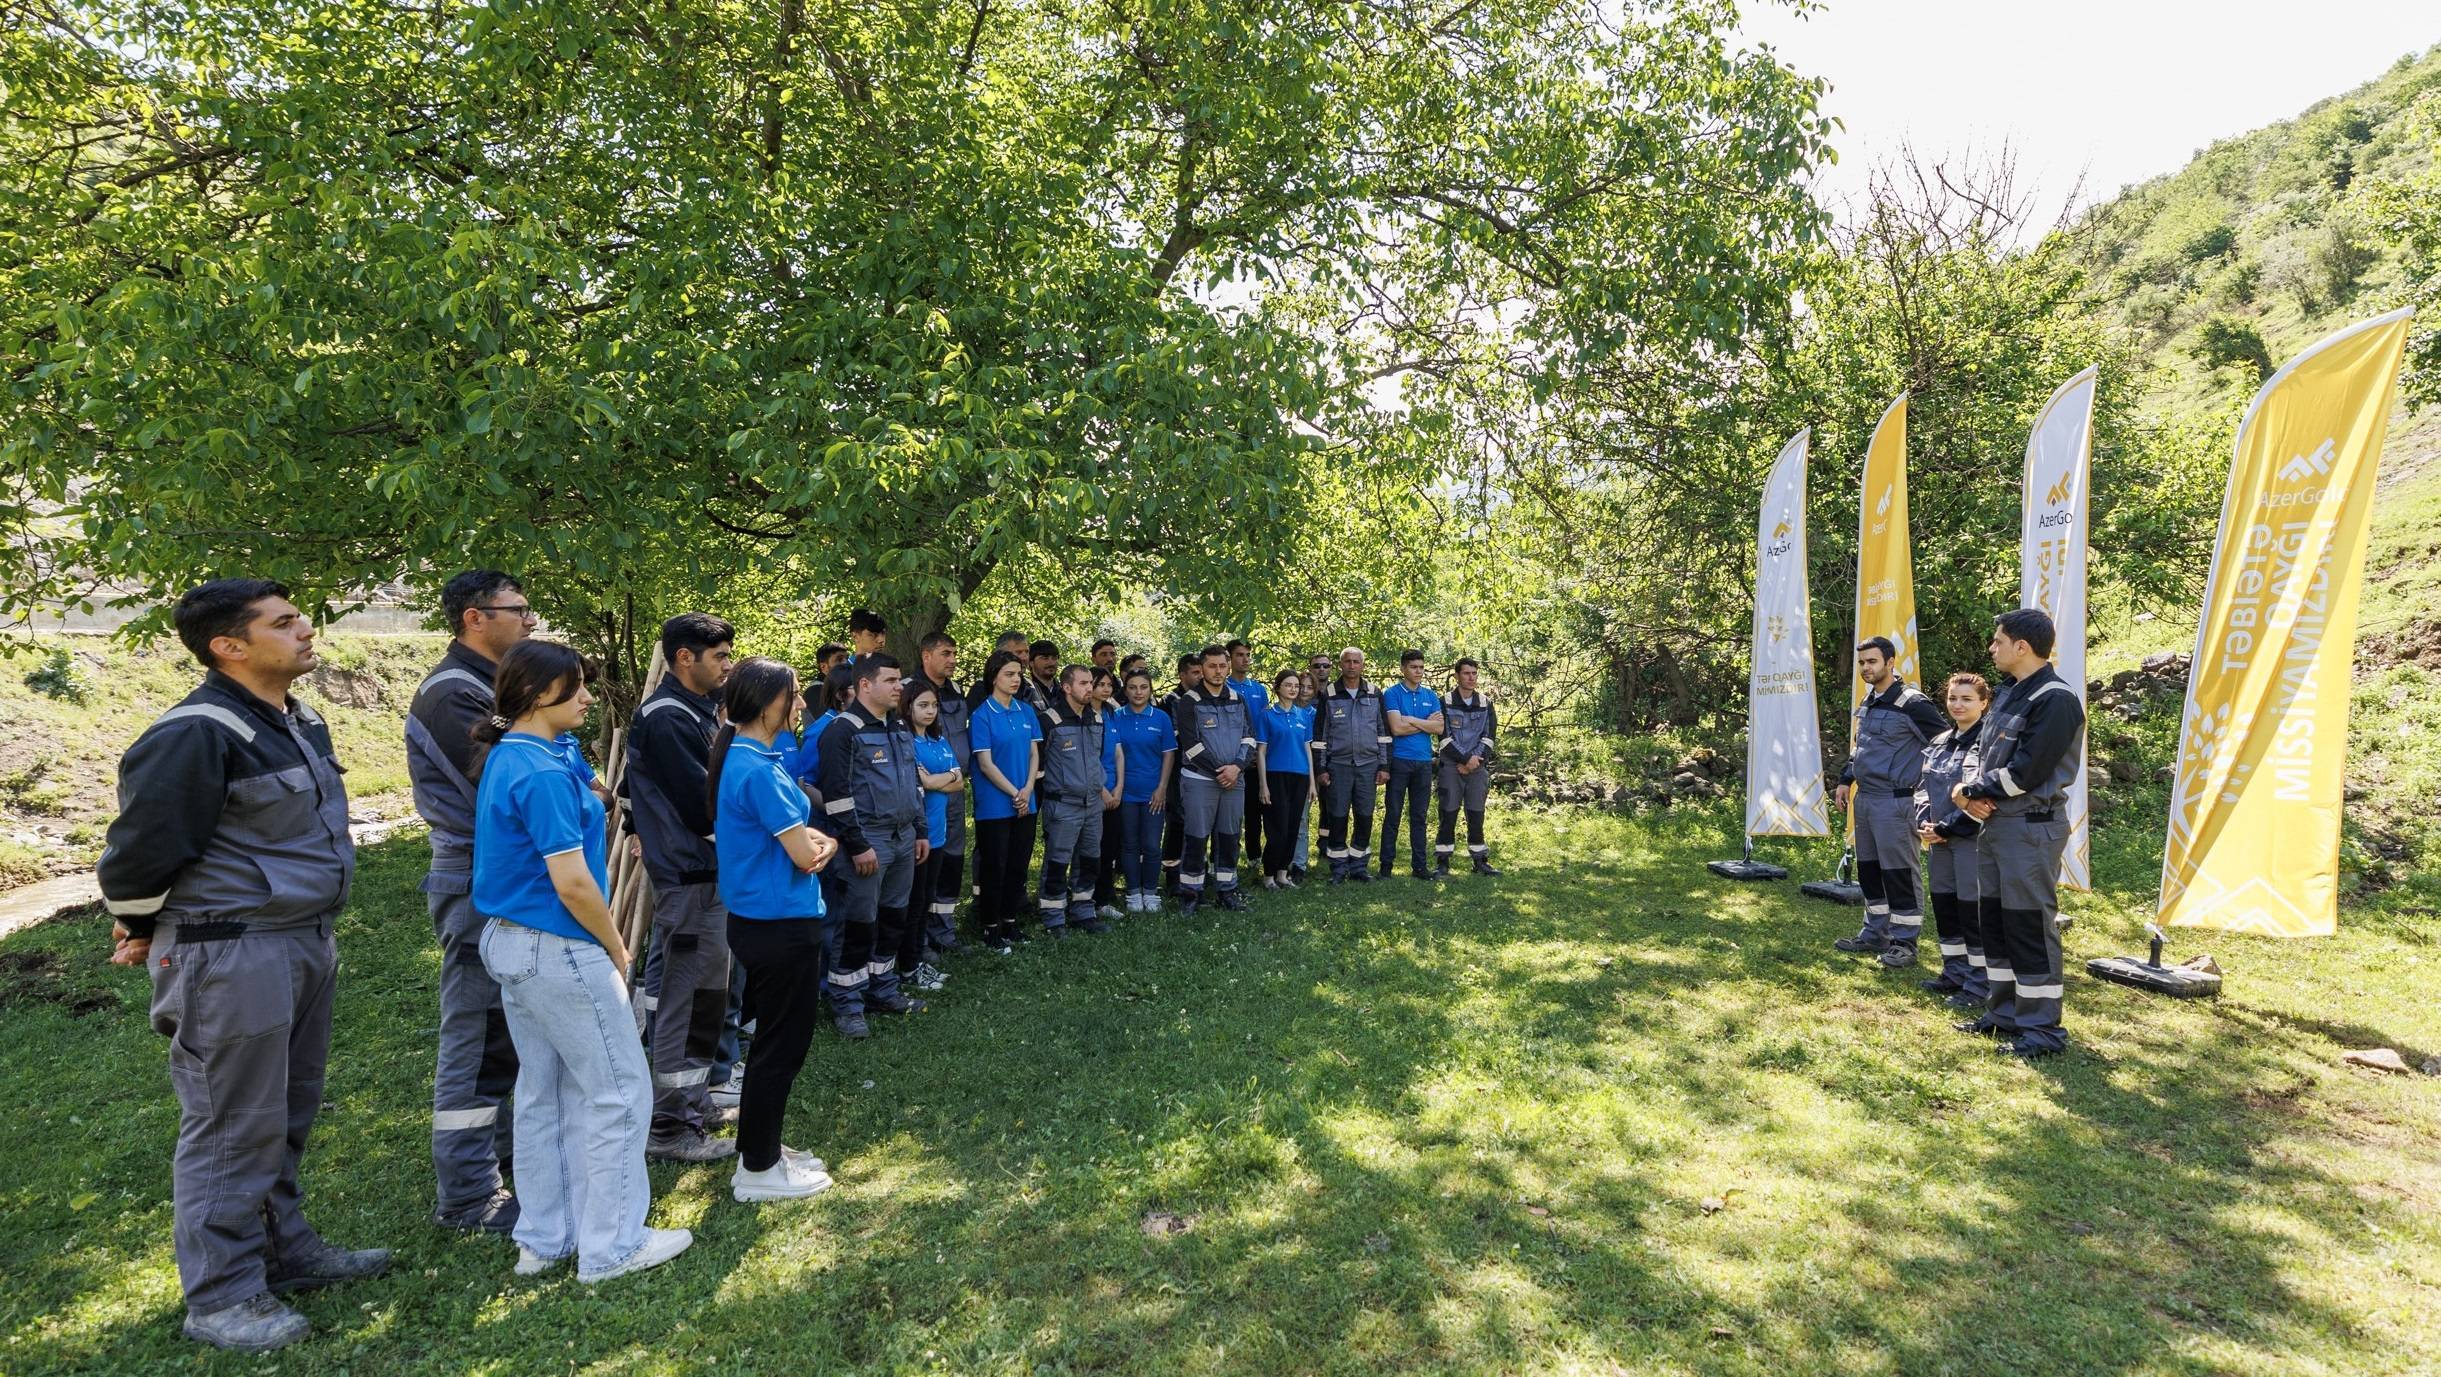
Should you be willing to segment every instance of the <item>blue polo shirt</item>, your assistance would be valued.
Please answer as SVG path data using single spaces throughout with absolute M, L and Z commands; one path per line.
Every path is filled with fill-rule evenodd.
M 1266 748 L 1266 772 L 1303 775 L 1311 772 L 1310 750 L 1317 715 L 1312 707 L 1267 706 L 1256 714 L 1256 735 Z
M 1441 697 L 1428 686 L 1409 689 L 1402 680 L 1383 691 L 1384 708 L 1420 720 L 1441 712 L 1443 705 Z M 1429 733 L 1420 732 L 1410 735 L 1394 736 L 1390 753 L 1392 759 L 1430 762 L 1435 752 L 1434 737 Z
M 916 734 L 914 738 L 914 753 L 917 764 L 923 771 L 934 774 L 947 774 L 959 768 L 955 750 L 945 738 Z M 936 849 L 946 845 L 950 795 L 926 788 L 923 792 L 928 846 Z
M 1270 705 L 1268 690 L 1259 680 L 1251 678 L 1243 679 L 1231 678 L 1225 682 L 1249 703 L 1250 717 L 1257 716 Z
M 992 765 L 1009 781 L 1023 788 L 1030 775 L 1035 745 L 1043 739 L 1039 716 L 1032 704 L 1017 698 L 1004 708 L 988 695 L 971 713 L 971 749 L 978 754 L 989 751 Z M 1013 796 L 986 779 L 979 768 L 974 773 L 975 816 L 979 821 L 1015 817 Z
M 825 917 L 825 907 L 815 874 L 798 869 L 778 837 L 793 828 L 807 826 L 811 816 L 811 803 L 789 772 L 784 751 L 740 737 L 732 742 L 723 761 L 716 803 L 714 840 L 718 862 L 718 887 L 725 908 L 736 917 L 763 921 Z
M 546 857 L 579 851 L 607 900 L 608 867 L 603 805 L 589 787 L 593 775 L 572 735 L 548 741 L 532 734 L 512 732 L 504 736 L 486 758 L 477 794 L 471 900 L 478 913 L 574 940 L 600 943 L 561 902 L 547 870 Z
M 1124 747 L 1126 779 L 1117 786 L 1123 803 L 1146 804 L 1162 780 L 1162 755 L 1177 749 L 1175 722 L 1169 713 L 1149 703 L 1141 712 L 1123 705 L 1113 709 L 1106 722 L 1104 754 L 1107 775 L 1118 766 L 1119 747 Z
M 819 741 L 823 731 L 838 714 L 833 710 L 823 713 L 802 727 L 801 734 L 792 740 L 785 737 L 775 738 L 775 744 L 781 748 L 784 767 L 793 780 L 814 781 L 819 775 Z

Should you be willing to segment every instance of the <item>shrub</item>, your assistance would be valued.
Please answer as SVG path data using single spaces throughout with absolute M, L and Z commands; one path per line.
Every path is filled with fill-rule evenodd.
M 79 705 L 87 703 L 90 689 L 89 682 L 66 648 L 55 647 L 49 651 L 41 665 L 24 676 L 25 685 L 46 696 Z

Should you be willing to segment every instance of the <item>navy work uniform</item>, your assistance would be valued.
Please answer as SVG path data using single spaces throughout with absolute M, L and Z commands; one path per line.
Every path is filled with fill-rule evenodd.
M 2058 873 L 2071 826 L 2066 807 L 2069 789 L 2081 765 L 2086 716 L 2076 693 L 2047 663 L 2002 691 L 1983 726 L 1975 777 L 1963 786 L 1967 798 L 1992 800 L 1996 812 L 1984 822 L 1978 843 L 1979 908 L 1990 988 L 1990 1007 L 1973 1029 L 2015 1037 L 2007 1049 L 2019 1055 L 2041 1055 L 2062 1049 L 2063 962 L 2056 924 Z
M 405 726 L 407 765 L 416 809 L 430 829 L 431 865 L 422 885 L 440 951 L 439 1018 L 431 1148 L 437 1181 L 436 1222 L 506 1233 L 515 1223 L 515 1207 L 502 1182 L 513 1155 L 513 1123 L 509 1102 L 519 1068 L 497 986 L 482 963 L 478 944 L 485 921 L 470 901 L 476 785 L 479 768 L 470 729 L 493 713 L 495 664 L 455 640 L 412 698 Z
M 1926 848 L 1926 875 L 1941 961 L 1940 974 L 1922 983 L 1925 989 L 1954 996 L 1953 1003 L 1980 1008 L 1989 996 L 1978 909 L 1977 840 L 1981 825 L 1957 808 L 1951 797 L 1954 788 L 1977 774 L 1977 751 L 1984 722 L 1943 733 L 1927 746 L 1913 814 L 1919 826 L 1930 824 L 1941 841 Z
M 720 715 L 716 701 L 688 691 L 675 675 L 667 675 L 639 707 L 629 731 L 626 783 L 634 825 L 655 901 L 651 936 L 656 982 L 639 1000 L 648 1023 L 654 1085 L 653 1134 L 703 1133 L 710 1120 L 709 1079 L 730 997 L 731 963 L 726 937 L 728 915 L 719 897 L 716 852 L 708 800 L 708 758 Z
M 1323 788 L 1324 847 L 1334 883 L 1346 879 L 1368 880 L 1370 847 L 1377 794 L 1376 774 L 1386 768 L 1392 740 L 1380 691 L 1361 681 L 1352 689 L 1342 683 L 1334 685 L 1321 702 L 1317 735 L 1321 762 L 1330 777 Z
M 1180 806 L 1179 765 L 1174 752 L 1169 761 L 1164 781 L 1165 812 L 1162 822 L 1162 893 L 1174 895 L 1177 891 L 1179 871 L 1184 845 L 1183 811 Z M 1164 695 L 1152 704 L 1172 719 L 1174 738 L 1180 700 L 1188 690 L 1181 688 Z
M 925 834 L 924 806 L 911 731 L 894 715 L 875 719 L 860 702 L 850 700 L 823 729 L 817 743 L 819 791 L 824 801 L 815 824 L 838 840 L 838 853 L 828 869 L 836 916 L 828 988 L 834 1019 L 851 1036 L 859 1035 L 866 1009 L 903 1013 L 915 1005 L 898 990 L 896 955 L 912 895 L 917 843 Z M 852 859 L 870 848 L 878 865 L 871 875 L 857 875 Z
M 970 789 L 946 798 L 946 840 L 932 870 L 933 891 L 914 896 L 913 905 L 925 910 L 925 945 L 931 952 L 944 953 L 959 949 L 955 928 L 956 905 L 965 883 L 964 862 L 968 848 Z M 904 700 L 911 700 L 919 687 L 933 687 L 940 705 L 939 730 L 953 753 L 957 770 L 970 782 L 973 778 L 972 760 L 971 705 L 950 681 L 931 685 L 920 674 L 909 681 Z
M 1245 678 L 1228 678 L 1225 684 L 1246 702 L 1249 724 L 1259 724 L 1270 705 L 1270 692 L 1257 678 L 1250 676 Z M 1266 809 L 1258 803 L 1246 808 L 1242 832 L 1242 851 L 1249 860 L 1259 864 L 1263 855 L 1262 839 L 1267 825 Z
M 154 722 L 121 757 L 118 812 L 97 869 L 106 906 L 133 935 L 150 937 L 151 1023 L 168 1040 L 171 1085 L 182 1108 L 171 1173 L 174 1254 L 191 1320 L 289 1287 L 331 1251 L 303 1216 L 299 1163 L 323 1096 L 335 981 L 334 918 L 349 895 L 355 864 L 344 785 L 326 724 L 309 708 L 290 700 L 283 712 L 216 670 L 193 693 Z
M 1225 685 L 1217 691 L 1199 687 L 1180 693 L 1172 709 L 1179 745 L 1179 809 L 1184 836 L 1177 893 L 1190 911 L 1201 904 L 1205 887 L 1207 845 L 1211 860 L 1210 880 L 1219 905 L 1234 909 L 1246 906 L 1238 887 L 1237 863 L 1248 787 L 1245 775 L 1253 766 L 1257 744 L 1246 700 Z M 1235 784 L 1223 788 L 1217 774 L 1232 765 L 1241 771 Z
M 1895 678 L 1883 689 L 1867 696 L 1853 717 L 1853 753 L 1840 772 L 1840 783 L 1850 785 L 1859 882 L 1867 905 L 1860 933 L 1834 943 L 1840 950 L 1883 954 L 1885 967 L 1913 966 L 1922 923 L 1919 876 L 1920 841 L 1914 830 L 1914 797 L 1921 773 L 1925 745 L 1949 726 L 1930 697 Z
M 1470 697 L 1455 691 L 1444 703 L 1445 732 L 1437 763 L 1439 816 L 1435 850 L 1436 870 L 1447 873 L 1454 852 L 1458 814 L 1464 813 L 1468 846 L 1476 874 L 1497 874 L 1490 863 L 1484 823 L 1497 730 L 1496 708 L 1480 692 Z M 1481 762 L 1471 772 L 1461 773 L 1460 766 L 1471 759 Z
M 1095 934 L 1107 930 L 1095 913 L 1093 870 L 1100 855 L 1105 818 L 1102 806 L 1105 723 L 1102 712 L 1090 707 L 1080 712 L 1068 704 L 1064 701 L 1041 711 L 1043 771 L 1038 795 L 1045 849 L 1037 902 L 1046 934 L 1061 935 L 1069 922 Z

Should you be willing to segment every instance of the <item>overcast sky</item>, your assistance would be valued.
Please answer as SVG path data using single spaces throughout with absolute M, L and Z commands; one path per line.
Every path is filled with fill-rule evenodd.
M 1774 47 L 1786 64 L 1832 83 L 1824 108 L 1847 125 L 1833 140 L 1841 159 L 1818 183 L 1832 208 L 1863 189 L 1867 168 L 1911 142 L 1920 154 L 1954 154 L 2011 145 L 2016 153 L 2019 188 L 2041 197 L 2037 219 L 2048 221 L 2082 176 L 2087 205 L 2126 185 L 2177 169 L 2208 143 L 2272 123 L 2377 76 L 2399 57 L 2441 43 L 2441 0 L 2044 0 L 2018 5 L 1978 0 L 1838 0 L 1802 19 L 1760 0 L 1748 0 L 1747 37 Z

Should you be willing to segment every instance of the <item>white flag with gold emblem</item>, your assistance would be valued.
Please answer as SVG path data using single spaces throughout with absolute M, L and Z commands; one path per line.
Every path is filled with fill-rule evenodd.
M 1746 778 L 1748 836 L 1822 837 L 1829 834 L 1822 774 L 1823 765 L 1810 630 L 1805 511 L 1809 430 L 1801 430 L 1782 450 L 1767 480 L 1759 515 Z
M 2082 704 L 2086 693 L 2088 502 L 2093 407 L 2098 370 L 2088 368 L 2058 388 L 2037 417 L 2025 452 L 2020 605 L 2044 610 L 2053 620 L 2057 637 L 2052 663 Z M 2090 889 L 2087 772 L 2082 749 L 2066 803 L 2071 832 L 2062 859 L 2059 884 L 2074 891 Z
M 2311 347 L 2265 382 L 2239 426 L 2185 704 L 2163 869 L 2161 915 L 2167 924 L 2287 936 L 2330 935 L 2336 928 L 2338 860 L 2354 634 L 2375 480 L 2412 315 L 2404 309 L 2342 330 Z

